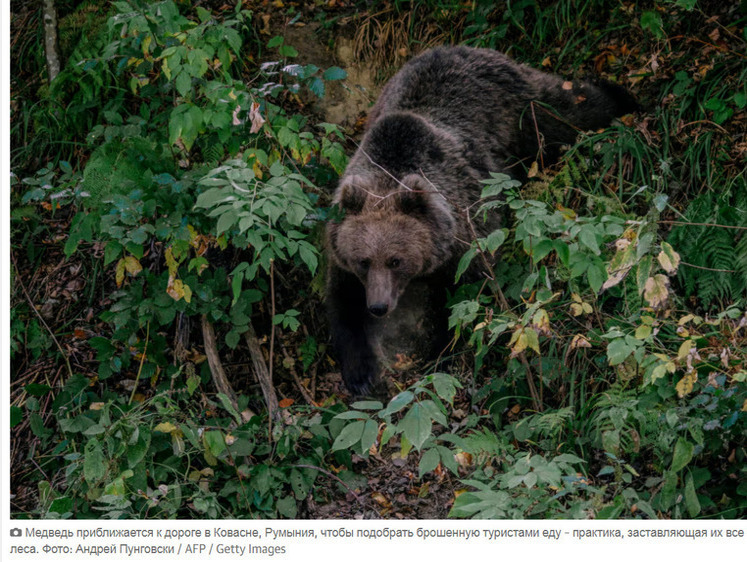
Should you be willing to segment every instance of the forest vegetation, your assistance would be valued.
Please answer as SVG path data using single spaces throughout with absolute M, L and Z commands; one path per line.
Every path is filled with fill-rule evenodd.
M 11 514 L 18 518 L 631 518 L 742 518 L 747 509 L 747 2 L 710 0 L 317 1 L 221 0 L 55 0 L 57 41 L 43 21 L 43 3 L 11 0 Z M 330 346 L 324 311 L 324 223 L 334 217 L 330 197 L 365 124 L 365 110 L 328 123 L 324 100 L 375 99 L 375 90 L 414 54 L 443 43 L 500 49 L 518 61 L 567 77 L 602 78 L 630 90 L 643 108 L 602 130 L 582 132 L 556 165 L 528 161 L 523 184 L 496 170 L 485 180 L 485 194 L 507 218 L 505 227 L 472 243 L 459 268 L 488 254 L 500 254 L 490 282 L 460 283 L 449 299 L 452 343 L 436 362 L 403 358 L 386 373 L 388 396 L 355 401 L 346 393 Z M 353 77 L 364 68 L 373 78 L 370 90 L 355 87 Z M 336 60 L 345 44 L 351 58 Z

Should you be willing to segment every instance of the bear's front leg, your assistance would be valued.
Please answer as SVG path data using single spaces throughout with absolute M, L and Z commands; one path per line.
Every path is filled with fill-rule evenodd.
M 358 279 L 352 274 L 333 265 L 329 267 L 327 283 L 327 306 L 334 349 L 341 364 L 342 376 L 348 390 L 355 395 L 365 395 L 371 392 L 377 379 L 379 369 L 378 362 L 369 338 L 370 325 L 371 321 L 366 306 L 365 289 Z

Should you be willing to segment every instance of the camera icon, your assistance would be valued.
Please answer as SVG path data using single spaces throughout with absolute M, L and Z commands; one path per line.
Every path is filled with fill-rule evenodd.
M 22 535 L 22 529 L 18 528 L 14 528 L 10 529 L 10 536 L 13 537 L 21 537 Z

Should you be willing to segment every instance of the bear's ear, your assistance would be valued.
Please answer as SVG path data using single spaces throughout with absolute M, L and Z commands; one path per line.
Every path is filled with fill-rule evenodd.
M 339 207 L 347 213 L 352 215 L 359 214 L 362 210 L 366 200 L 366 191 L 362 186 L 364 183 L 362 176 L 354 175 L 343 178 L 337 192 L 336 201 Z
M 402 188 L 397 194 L 397 207 L 405 214 L 422 218 L 442 228 L 449 229 L 453 228 L 453 214 L 446 199 L 424 178 L 417 174 L 409 174 L 400 181 L 409 189 Z

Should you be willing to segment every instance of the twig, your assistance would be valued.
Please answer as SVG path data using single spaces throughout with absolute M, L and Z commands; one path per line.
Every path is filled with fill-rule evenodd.
M 289 370 L 305 401 L 310 405 L 314 406 L 314 401 L 311 395 L 304 385 L 302 384 L 294 366 L 291 364 L 288 370 Z M 282 350 L 285 357 L 289 362 L 293 361 L 285 347 L 283 347 Z
M 272 382 L 273 378 L 274 356 L 275 324 L 276 307 L 274 281 L 274 259 L 270 259 L 270 285 L 271 307 L 271 329 L 270 338 L 269 361 L 269 387 L 274 390 L 274 386 Z
M 31 299 L 28 292 L 25 287 L 21 278 L 20 272 L 14 255 L 11 251 L 11 257 L 16 270 L 16 276 L 15 280 L 21 288 L 28 302 L 31 309 L 37 316 L 45 328 L 49 333 L 63 357 L 67 367 L 68 372 L 71 378 L 73 377 L 73 370 L 72 370 L 68 355 L 62 347 L 54 333 L 36 308 Z
M 131 405 L 134 398 L 142 371 L 147 352 L 147 349 L 149 341 L 149 335 L 150 321 L 148 321 L 146 328 L 146 336 L 144 348 L 141 357 L 140 363 L 136 377 L 130 397 L 127 405 Z
M 486 268 L 486 275 L 489 280 L 489 285 L 498 298 L 500 304 L 503 311 L 509 311 L 511 308 L 499 284 L 491 274 L 493 270 L 482 249 L 479 244 L 476 244 L 477 251 Z M 527 381 L 535 410 L 542 413 L 543 409 L 542 402 L 536 388 L 534 381 L 534 376 L 524 351 L 518 353 L 518 357 L 525 369 Z M 468 211 L 464 211 L 470 231 L 475 241 L 478 237 Z
M 316 470 L 334 479 L 340 484 L 364 507 L 366 507 L 365 503 L 346 483 L 333 473 L 330 472 L 320 467 L 313 465 L 301 464 L 292 465 L 293 468 L 304 468 L 309 469 Z
M 540 161 L 540 167 L 544 172 L 543 148 L 543 144 L 539 128 L 537 123 L 535 111 L 535 103 L 533 99 L 530 103 L 531 111 L 538 144 L 538 150 Z
M 732 225 L 726 225 L 711 223 L 698 223 L 682 221 L 668 220 L 660 220 L 656 223 L 663 224 L 671 224 L 679 226 L 695 226 L 712 227 L 729 229 L 742 230 L 747 230 L 747 227 L 738 226 Z
M 732 273 L 736 273 L 736 270 L 722 269 L 718 269 L 705 267 L 692 264 L 682 261 L 680 261 L 680 264 L 683 265 L 702 270 L 715 272 Z

